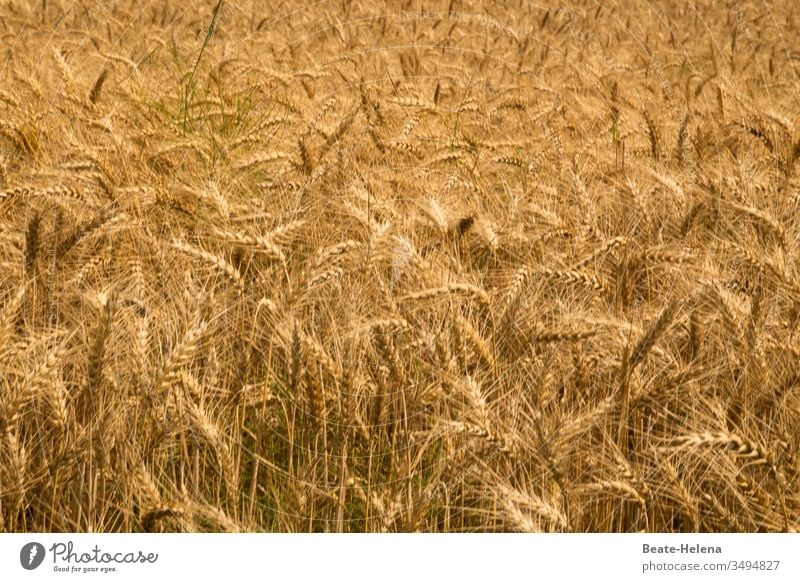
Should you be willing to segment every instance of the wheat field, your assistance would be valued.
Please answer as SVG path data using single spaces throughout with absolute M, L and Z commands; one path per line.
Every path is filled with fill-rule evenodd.
M 0 6 L 0 526 L 6 532 L 268 531 L 283 532 L 771 532 L 800 531 L 800 253 L 799 11 L 791 0 L 648 2 L 636 0 L 553 2 L 425 1 L 222 2 L 11 0 Z

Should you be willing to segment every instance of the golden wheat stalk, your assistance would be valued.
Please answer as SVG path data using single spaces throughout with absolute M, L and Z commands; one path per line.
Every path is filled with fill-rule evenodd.
M 184 253 L 199 259 L 212 266 L 228 277 L 237 287 L 243 293 L 245 289 L 245 284 L 239 271 L 223 257 L 174 239 L 171 244 L 176 249 Z
M 164 359 L 159 371 L 156 375 L 153 384 L 153 392 L 158 395 L 165 390 L 177 378 L 177 374 L 182 367 L 189 363 L 199 349 L 199 345 L 208 328 L 208 323 L 204 321 L 195 320 L 178 343 L 173 349 L 168 357 Z
M 455 283 L 439 287 L 431 288 L 405 295 L 399 298 L 399 301 L 406 302 L 425 302 L 445 296 L 456 295 L 475 298 L 480 304 L 488 308 L 490 303 L 489 295 L 482 288 L 468 284 L 459 284 Z

